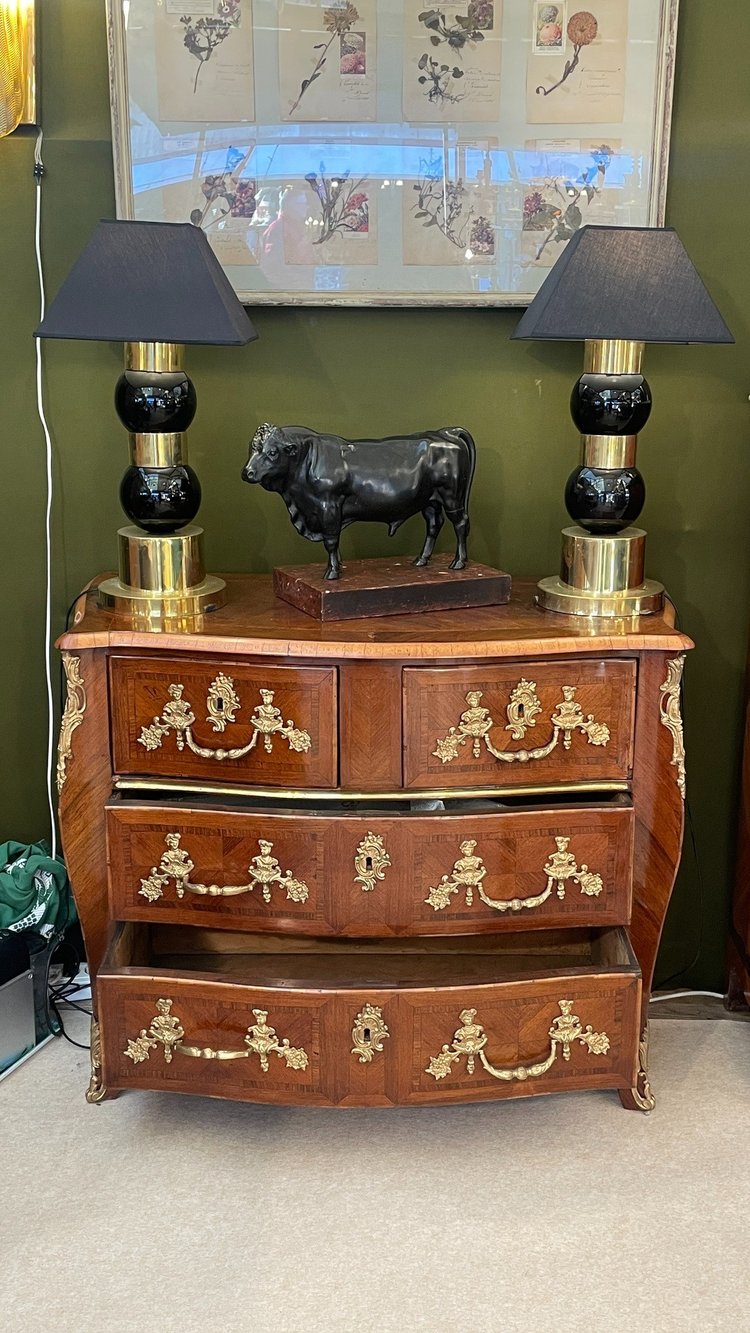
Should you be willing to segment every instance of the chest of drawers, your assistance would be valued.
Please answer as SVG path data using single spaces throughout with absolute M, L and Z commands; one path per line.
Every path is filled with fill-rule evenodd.
M 647 1075 L 647 1007 L 658 943 L 679 859 L 683 830 L 684 764 L 679 685 L 689 641 L 675 629 L 673 613 L 614 624 L 548 615 L 533 607 L 532 585 L 519 584 L 509 607 L 322 625 L 274 598 L 269 578 L 230 576 L 228 606 L 180 632 L 125 629 L 88 593 L 61 641 L 68 690 L 57 763 L 62 836 L 94 981 L 91 1101 L 131 1088 L 166 1089 L 257 1101 L 334 1106 L 436 1104 L 587 1088 L 617 1089 L 625 1106 L 647 1110 L 654 1104 Z

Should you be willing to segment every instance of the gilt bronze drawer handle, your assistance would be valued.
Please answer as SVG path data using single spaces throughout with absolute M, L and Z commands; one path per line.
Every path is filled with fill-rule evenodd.
M 392 864 L 381 836 L 369 832 L 359 845 L 354 860 L 354 864 L 356 872 L 355 883 L 361 883 L 363 892 L 372 892 L 376 886 L 376 881 L 381 881 L 385 879 L 385 872 Z
M 142 728 L 138 741 L 149 753 L 161 747 L 164 737 L 174 730 L 178 750 L 183 751 L 186 745 L 198 757 L 220 761 L 242 759 L 255 748 L 259 736 L 263 737 L 265 751 L 270 754 L 273 750 L 273 737 L 277 734 L 286 740 L 290 750 L 297 752 L 308 752 L 311 747 L 311 738 L 308 732 L 297 728 L 292 721 L 284 722 L 282 715 L 274 703 L 274 690 L 260 689 L 262 704 L 257 704 L 250 718 L 252 737 L 244 747 L 226 749 L 205 747 L 198 744 L 191 733 L 195 715 L 189 702 L 183 698 L 184 686 L 179 683 L 171 683 L 168 688 L 169 699 L 159 716 L 155 717 L 151 725 Z M 232 678 L 220 673 L 209 687 L 207 699 L 207 719 L 215 732 L 223 732 L 227 726 L 235 723 L 235 712 L 242 706 L 235 691 Z
M 473 757 L 480 758 L 482 743 L 493 757 L 503 763 L 526 762 L 547 758 L 557 746 L 562 736 L 564 750 L 570 750 L 573 733 L 578 730 L 587 737 L 589 744 L 606 747 L 610 739 L 610 730 L 606 724 L 596 722 L 592 714 L 584 717 L 580 705 L 575 701 L 576 687 L 562 686 L 563 699 L 556 707 L 550 719 L 553 730 L 552 738 L 543 746 L 533 749 L 501 752 L 493 746 L 489 734 L 495 725 L 489 710 L 481 705 L 482 691 L 470 691 L 464 696 L 469 707 L 461 714 L 458 727 L 451 727 L 447 735 L 438 741 L 432 754 L 445 764 L 455 759 L 464 745 L 470 740 Z M 509 723 L 506 728 L 516 738 L 521 738 L 528 727 L 536 725 L 536 715 L 541 709 L 533 683 L 522 681 L 513 690 L 507 712 Z
M 477 1056 L 487 1073 L 501 1081 L 521 1081 L 542 1076 L 552 1067 L 560 1050 L 565 1061 L 570 1061 L 570 1047 L 576 1040 L 592 1054 L 601 1055 L 608 1053 L 610 1041 L 606 1033 L 595 1033 L 589 1025 L 584 1029 L 579 1018 L 572 1014 L 573 1000 L 559 1000 L 558 1004 L 561 1012 L 554 1020 L 549 1030 L 550 1050 L 547 1056 L 533 1063 L 509 1068 L 497 1068 L 490 1063 L 485 1053 L 488 1037 L 481 1024 L 475 1022 L 477 1010 L 472 1008 L 463 1010 L 459 1016 L 461 1026 L 454 1034 L 452 1043 L 443 1045 L 441 1053 L 431 1059 L 425 1071 L 439 1081 L 450 1073 L 452 1065 L 463 1058 L 467 1061 L 467 1074 L 473 1075 Z
M 522 898 L 496 899 L 489 896 L 483 885 L 487 870 L 482 857 L 475 854 L 476 840 L 469 838 L 460 844 L 461 857 L 455 862 L 450 875 L 444 875 L 437 886 L 431 887 L 425 900 L 436 912 L 448 907 L 454 895 L 464 888 L 467 908 L 473 905 L 475 889 L 482 903 L 500 912 L 514 912 L 539 907 L 549 899 L 555 886 L 559 900 L 564 900 L 566 892 L 566 881 L 571 880 L 578 884 L 581 892 L 588 896 L 597 896 L 603 891 L 603 881 L 600 875 L 591 872 L 585 863 L 579 868 L 575 856 L 567 850 L 571 838 L 559 836 L 554 838 L 558 850 L 551 854 L 542 871 L 547 875 L 547 887 L 539 894 Z
M 258 1055 L 263 1073 L 269 1070 L 268 1056 L 273 1053 L 285 1061 L 288 1068 L 305 1071 L 310 1061 L 304 1049 L 291 1047 L 286 1037 L 280 1042 L 274 1028 L 267 1024 L 268 1012 L 257 1008 L 252 1011 L 256 1021 L 246 1032 L 244 1049 L 225 1050 L 183 1044 L 185 1033 L 180 1020 L 171 1012 L 173 1003 L 172 999 L 159 999 L 156 1004 L 157 1012 L 147 1029 L 142 1029 L 137 1038 L 128 1040 L 124 1054 L 137 1065 L 149 1059 L 151 1051 L 162 1046 L 165 1063 L 170 1064 L 175 1054 L 197 1059 L 227 1061 L 248 1058 L 252 1055 Z
M 390 1036 L 389 1030 L 383 1019 L 382 1009 L 367 1002 L 356 1018 L 352 1030 L 352 1039 L 354 1043 L 351 1054 L 359 1057 L 359 1063 L 364 1064 L 372 1062 L 374 1054 L 383 1051 L 383 1041 Z
M 256 887 L 261 886 L 263 899 L 268 904 L 271 900 L 271 887 L 275 885 L 286 890 L 286 899 L 303 904 L 309 898 L 309 888 L 304 882 L 296 879 L 289 870 L 282 872 L 278 860 L 271 855 L 274 843 L 262 839 L 257 842 L 261 853 L 253 857 L 248 868 L 251 877 L 249 882 L 241 885 L 220 886 L 213 884 L 194 883 L 189 879 L 195 864 L 181 845 L 181 834 L 169 833 L 165 838 L 168 850 L 163 853 L 158 867 L 153 867 L 148 877 L 141 879 L 139 894 L 152 903 L 162 898 L 164 890 L 170 879 L 174 880 L 178 899 L 182 899 L 186 892 L 202 896 L 221 897 L 234 897 L 253 892 Z

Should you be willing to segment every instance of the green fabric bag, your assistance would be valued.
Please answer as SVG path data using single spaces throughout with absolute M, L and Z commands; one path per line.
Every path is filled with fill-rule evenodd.
M 50 846 L 45 842 L 27 845 L 11 841 L 0 844 L 0 931 L 22 932 L 28 930 L 34 931 L 46 939 L 62 933 L 77 917 L 65 865 L 61 857 L 52 858 Z

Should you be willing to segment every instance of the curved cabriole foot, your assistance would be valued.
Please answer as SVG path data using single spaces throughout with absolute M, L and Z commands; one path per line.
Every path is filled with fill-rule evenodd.
M 620 1091 L 620 1099 L 624 1109 L 637 1110 L 647 1114 L 654 1109 L 656 1102 L 650 1083 L 648 1075 L 649 1031 L 646 1024 L 639 1045 L 639 1069 L 636 1084 L 632 1089 Z

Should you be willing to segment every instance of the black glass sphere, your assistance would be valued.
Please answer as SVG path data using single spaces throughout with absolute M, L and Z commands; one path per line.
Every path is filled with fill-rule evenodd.
M 139 468 L 132 465 L 124 474 L 120 488 L 120 500 L 125 513 L 132 522 L 149 532 L 167 534 L 180 530 L 195 518 L 201 504 L 201 487 L 196 473 L 187 465 L 182 464 L 167 468 Z
M 197 401 L 195 389 L 190 379 L 183 371 L 161 372 L 127 370 L 120 376 L 115 389 L 115 405 L 119 418 L 129 432 L 145 434 L 183 432 L 189 428 L 195 415 Z
M 637 435 L 649 420 L 652 404 L 650 387 L 642 375 L 618 375 L 584 374 L 575 386 L 571 396 L 571 415 L 576 426 L 583 435 Z
M 617 533 L 636 521 L 642 510 L 645 499 L 645 486 L 641 475 L 636 468 L 604 470 L 583 466 L 576 469 L 568 479 L 565 495 L 566 505 L 571 518 L 590 533 Z

